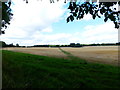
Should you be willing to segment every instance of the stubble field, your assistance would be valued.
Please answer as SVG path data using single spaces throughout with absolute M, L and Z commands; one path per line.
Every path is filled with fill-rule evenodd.
M 47 56 L 55 57 L 64 58 L 69 58 L 70 55 L 78 58 L 84 59 L 89 62 L 94 62 L 101 63 L 105 64 L 118 65 L 118 46 L 87 46 L 89 47 L 73 48 L 37 48 L 39 47 L 35 48 L 4 48 L 4 50 L 9 50 L 17 52 L 21 52 L 33 54 Z
M 64 50 L 71 53 L 71 54 L 80 58 L 82 58 L 88 61 L 93 62 L 97 62 L 101 63 L 106 64 L 118 65 L 118 46 L 91 46 L 87 47 L 79 48 L 75 48 L 67 49 L 69 48 L 64 48 Z

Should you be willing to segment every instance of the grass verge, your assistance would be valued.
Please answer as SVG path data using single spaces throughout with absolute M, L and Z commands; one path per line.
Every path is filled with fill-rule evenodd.
M 119 67 L 112 66 L 108 65 L 97 64 L 87 63 L 81 63 L 80 59 L 76 61 L 63 59 L 61 58 L 56 58 L 52 57 L 42 56 L 35 55 L 22 53 L 9 51 L 3 50 L 3 62 L 2 60 L 3 66 L 3 73 L 2 71 L 3 79 L 3 88 L 120 88 L 119 80 L 119 76 L 120 70 L 119 72 Z

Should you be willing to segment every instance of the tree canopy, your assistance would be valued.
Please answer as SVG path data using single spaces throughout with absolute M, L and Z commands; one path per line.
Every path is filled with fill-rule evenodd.
M 10 1 L 6 3 L 4 2 L 2 2 L 2 19 L 1 24 L 2 24 L 0 28 L 0 33 L 0 34 L 4 34 L 5 33 L 3 29 L 2 31 L 1 29 L 4 28 L 6 29 L 7 27 L 7 23 L 9 26 L 10 22 L 11 18 L 12 19 L 13 14 L 12 14 L 10 6 L 11 6 L 11 1 Z
M 116 9 L 118 8 L 113 8 L 115 7 L 113 6 L 118 4 L 120 7 L 120 1 L 108 2 L 101 2 L 101 1 L 97 3 L 95 2 L 90 2 L 94 0 L 88 0 L 83 2 L 79 2 L 82 0 L 76 1 L 78 0 L 71 0 L 70 2 L 69 0 L 69 4 L 68 8 L 70 11 L 70 16 L 67 17 L 66 21 L 69 22 L 76 20 L 80 20 L 83 19 L 84 15 L 87 14 L 91 14 L 93 19 L 96 19 L 97 17 L 100 18 L 103 16 L 104 18 L 104 22 L 107 22 L 108 20 L 108 19 L 112 21 L 114 24 L 116 29 L 117 28 L 118 30 L 120 23 L 120 19 L 119 14 L 120 16 L 120 11 L 118 10 Z M 7 3 L 3 2 L 2 3 L 2 25 L 1 29 L 4 28 L 6 29 L 7 28 L 7 24 L 10 24 L 10 20 L 12 19 L 13 14 L 12 14 L 10 6 L 11 6 L 11 0 L 9 0 Z M 5 33 L 4 30 L 0 30 L 0 34 L 4 34 Z M 54 3 L 55 2 L 54 0 L 50 0 L 50 3 Z M 28 0 L 24 0 L 22 0 L 27 2 L 25 3 L 29 3 Z M 67 0 L 64 0 L 64 2 L 65 4 Z M 55 0 L 58 1 L 60 0 Z
M 96 19 L 96 17 L 101 18 L 101 16 L 104 16 L 104 22 L 105 22 L 109 19 L 115 24 L 115 28 L 119 28 L 120 23 L 119 22 L 120 18 L 119 17 L 120 11 L 117 11 L 117 8 L 113 8 L 113 6 L 117 4 L 117 2 L 99 2 L 99 4 L 98 4 L 95 2 L 85 2 L 81 4 L 82 3 L 70 2 L 69 5 L 68 9 L 70 9 L 70 11 L 71 15 L 67 18 L 67 22 L 74 21 L 75 19 L 79 20 L 83 18 L 85 14 L 89 14 L 87 13 L 91 14 L 93 19 Z M 120 6 L 120 1 L 119 4 Z

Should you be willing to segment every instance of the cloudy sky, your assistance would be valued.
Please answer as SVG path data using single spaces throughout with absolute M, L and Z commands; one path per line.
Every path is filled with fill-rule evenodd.
M 114 43 L 118 42 L 118 29 L 116 29 L 114 28 L 114 24 L 110 21 L 109 21 L 105 23 L 103 19 L 96 18 L 95 20 L 92 19 L 90 15 L 86 15 L 83 19 L 79 21 L 75 20 L 74 22 L 66 23 L 66 19 L 69 14 L 69 12 L 67 8 L 68 6 L 68 4 L 64 4 L 62 0 L 53 4 L 50 4 L 49 0 L 42 0 L 42 2 L 39 0 L 29 0 L 29 3 L 27 4 L 21 0 L 13 0 L 12 8 L 13 12 L 14 15 L 10 25 L 8 27 L 5 32 L 5 34 L 0 36 L 1 40 L 6 42 L 8 44 L 13 43 L 14 45 L 18 43 L 20 45 L 25 45 L 30 46 L 30 45 L 49 44 L 60 44 L 79 43 L 83 44 L 98 43 Z

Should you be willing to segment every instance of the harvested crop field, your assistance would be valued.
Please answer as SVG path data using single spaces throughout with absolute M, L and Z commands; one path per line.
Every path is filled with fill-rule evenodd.
M 4 48 L 4 50 L 8 50 L 12 51 L 21 52 L 33 54 L 47 56 L 56 57 L 60 57 L 65 58 L 68 56 L 66 55 L 59 50 L 59 48 Z
M 72 49 L 67 48 L 63 48 L 63 50 L 69 52 L 73 55 L 77 57 L 79 57 L 91 62 L 97 62 L 107 64 L 118 65 L 118 46 L 88 46 L 90 47 L 75 48 L 70 48 Z
M 96 62 L 105 64 L 118 65 L 118 46 L 85 46 L 87 47 L 75 48 L 60 48 L 64 51 L 70 53 L 70 55 L 84 59 L 89 62 Z M 19 52 L 21 52 L 33 54 L 46 56 L 59 57 L 64 58 L 68 58 L 68 55 L 60 50 L 59 48 L 4 48 L 5 50 L 9 50 Z

